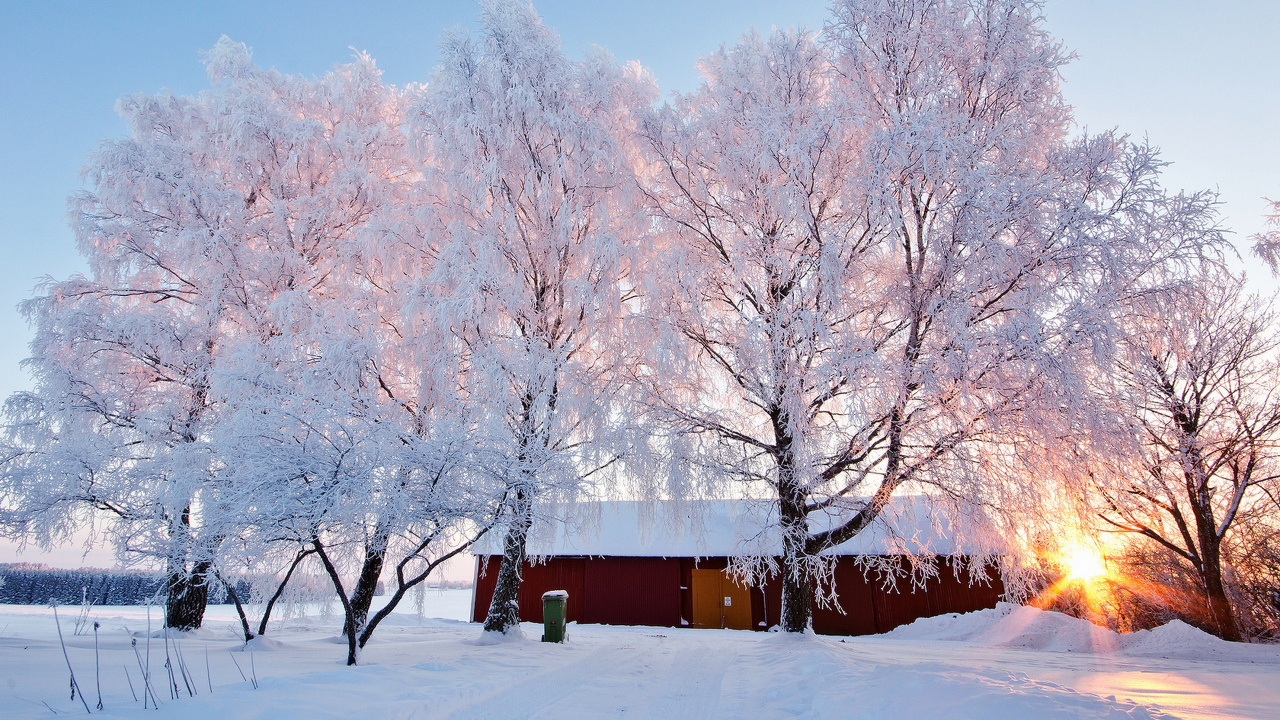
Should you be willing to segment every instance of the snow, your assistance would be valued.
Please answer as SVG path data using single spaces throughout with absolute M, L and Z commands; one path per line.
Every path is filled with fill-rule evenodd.
M 781 555 L 781 534 L 770 514 L 775 512 L 772 503 L 738 499 L 720 499 L 682 502 L 606 501 L 569 508 L 546 505 L 535 508 L 535 519 L 526 542 L 530 556 L 693 557 L 727 557 L 742 554 Z M 964 552 L 970 549 L 956 542 L 956 535 L 949 530 L 956 521 L 922 496 L 896 496 L 868 529 L 824 554 L 844 555 L 863 554 L 888 555 L 926 551 L 941 554 Z M 502 536 L 489 534 L 474 546 L 473 553 L 481 555 L 502 555 Z M 814 517 L 812 523 L 814 531 L 824 529 L 823 517 Z
M 541 628 L 529 624 L 495 644 L 482 643 L 479 625 L 466 622 L 470 590 L 430 591 L 426 595 L 426 618 L 395 612 L 361 655 L 361 667 L 345 668 L 339 614 L 314 614 L 277 623 L 268 636 L 242 648 L 232 608 L 212 606 L 205 627 L 178 640 L 199 694 L 173 701 L 159 682 L 160 712 L 145 710 L 131 699 L 123 668 L 129 666 L 135 687 L 141 683 L 126 630 L 145 635 L 144 608 L 94 607 L 91 618 L 99 621 L 103 695 L 106 717 L 204 718 L 576 718 L 580 717 L 903 718 L 1166 718 L 1271 717 L 1280 698 L 1280 648 L 1222 643 L 1180 623 L 1122 638 L 1116 650 L 1085 652 L 1089 624 L 1052 613 L 1003 605 L 993 610 L 923 620 L 880 637 L 848 638 L 721 630 L 574 625 L 565 644 L 537 643 Z M 50 710 L 81 714 L 84 707 L 68 698 L 66 670 L 49 608 L 0 605 L 0 716 L 14 720 L 50 717 Z M 96 703 L 92 635 L 71 636 L 65 617 L 63 628 L 79 684 Z M 153 678 L 163 679 L 164 642 L 151 640 Z M 259 687 L 240 679 L 232 656 L 248 676 L 256 675 Z
M 903 640 L 958 641 L 981 646 L 1081 653 L 1116 654 L 1125 656 L 1193 660 L 1217 659 L 1244 663 L 1277 658 L 1278 646 L 1231 643 L 1177 620 L 1154 629 L 1120 634 L 1085 620 L 1032 607 L 999 602 L 995 608 L 964 614 L 951 614 L 921 619 L 886 633 L 884 637 Z

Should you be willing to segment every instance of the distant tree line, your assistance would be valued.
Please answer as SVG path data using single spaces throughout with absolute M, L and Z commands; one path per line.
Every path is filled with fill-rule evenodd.
M 56 568 L 40 563 L 0 563 L 0 604 L 43 605 L 52 601 L 67 605 L 88 602 L 96 606 L 163 604 L 165 600 L 164 573 L 88 568 L 70 569 Z M 231 581 L 235 593 L 244 601 L 256 601 L 262 599 L 255 595 L 252 581 L 246 578 L 237 578 Z M 232 602 L 224 584 L 211 587 L 208 602 L 212 604 L 228 604 Z M 431 589 L 465 589 L 474 586 L 471 580 L 442 580 L 430 584 Z M 379 581 L 375 586 L 373 596 L 383 596 L 386 592 L 385 583 Z M 323 593 L 324 587 L 303 587 L 318 596 Z
M 0 564 L 0 604 L 43 605 L 52 602 L 69 605 L 87 602 L 97 605 L 145 605 L 151 603 L 163 604 L 165 597 L 165 576 L 161 573 L 85 568 L 70 570 L 29 563 Z M 209 603 L 229 603 L 225 587 L 211 588 Z M 248 598 L 251 591 L 247 580 L 238 579 L 233 582 L 236 592 Z

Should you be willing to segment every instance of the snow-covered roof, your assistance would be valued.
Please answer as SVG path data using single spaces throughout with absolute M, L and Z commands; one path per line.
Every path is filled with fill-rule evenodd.
M 781 543 L 772 503 L 750 500 L 704 500 L 675 502 L 608 501 L 555 508 L 539 508 L 526 545 L 530 556 L 716 557 L 739 555 L 781 555 Z M 827 554 L 850 555 L 887 555 L 925 553 L 948 554 L 969 552 L 961 538 L 974 534 L 954 531 L 972 527 L 972 521 L 957 520 L 922 496 L 903 496 L 894 500 L 869 528 Z M 501 534 L 487 536 L 473 548 L 474 555 L 501 555 Z M 811 530 L 820 530 L 819 521 L 833 525 L 850 516 L 857 501 L 850 501 L 841 515 L 812 514 Z

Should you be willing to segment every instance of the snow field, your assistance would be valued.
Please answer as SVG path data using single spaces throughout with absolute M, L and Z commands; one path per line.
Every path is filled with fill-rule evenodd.
M 411 612 L 393 614 L 365 650 L 360 668 L 344 668 L 338 616 L 297 618 L 281 623 L 246 650 L 237 639 L 233 610 L 213 606 L 205 628 L 178 641 L 198 694 L 171 701 L 165 683 L 163 636 L 150 640 L 153 683 L 162 705 L 158 713 L 132 701 L 123 668 L 129 667 L 136 690 L 142 685 L 125 627 L 134 632 L 145 653 L 145 609 L 95 607 L 91 617 L 102 623 L 99 638 L 105 717 L 206 718 L 582 718 L 605 717 L 676 718 L 1026 718 L 1266 717 L 1280 697 L 1280 651 L 1271 646 L 1227 646 L 1231 652 L 1208 661 L 1131 655 L 1130 651 L 1075 652 L 1083 631 L 1072 618 L 1007 606 L 968 615 L 933 618 L 872 638 L 800 637 L 733 631 L 571 625 L 565 645 L 537 643 L 541 626 L 524 624 L 522 638 L 482 645 L 479 626 L 465 622 L 471 591 L 428 592 L 426 614 L 442 616 L 421 621 Z M 68 699 L 66 669 L 48 608 L 0 605 L 0 718 L 48 718 L 52 712 L 84 713 L 81 703 Z M 69 635 L 76 607 L 59 611 L 78 682 L 94 705 L 93 635 Z M 1165 627 L 1134 643 L 1149 652 L 1154 637 L 1190 656 L 1209 644 L 1177 627 Z M 232 655 L 246 674 L 257 674 L 259 689 L 241 680 Z M 1027 621 L 1021 634 L 1013 623 Z

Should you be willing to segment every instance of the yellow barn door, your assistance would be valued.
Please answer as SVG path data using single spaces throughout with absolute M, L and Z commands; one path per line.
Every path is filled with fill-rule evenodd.
M 749 588 L 741 585 L 728 575 L 722 573 L 721 591 L 724 617 L 724 628 L 746 630 L 751 629 L 752 623 L 751 601 Z
M 718 570 L 694 569 L 692 573 L 692 626 L 696 628 L 721 628 L 723 620 L 720 592 L 722 572 Z
M 700 628 L 750 629 L 752 619 L 750 593 L 748 588 L 735 581 L 723 570 L 693 569 L 692 574 L 692 627 Z

